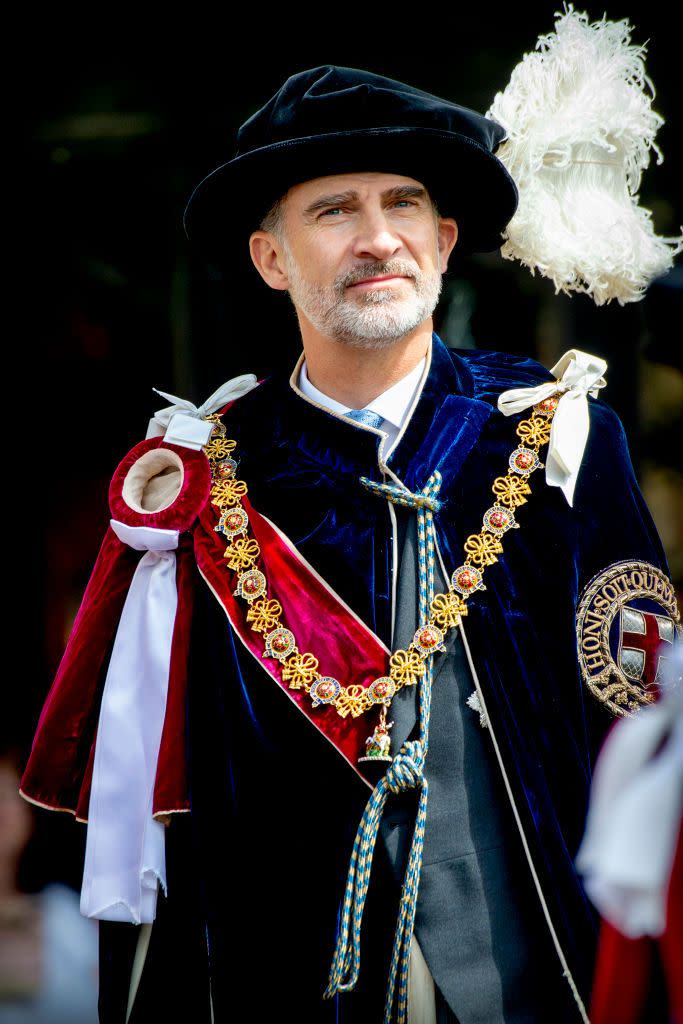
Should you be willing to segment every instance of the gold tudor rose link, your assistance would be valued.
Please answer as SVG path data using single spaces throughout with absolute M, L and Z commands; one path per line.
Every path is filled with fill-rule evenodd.
M 269 598 L 266 575 L 256 567 L 260 554 L 259 544 L 248 533 L 248 514 L 240 502 L 248 489 L 246 483 L 236 477 L 235 441 L 226 437 L 226 429 L 217 413 L 204 418 L 215 425 L 204 450 L 210 462 L 212 479 L 211 502 L 220 509 L 219 524 L 213 529 L 229 538 L 224 554 L 228 569 L 238 574 L 234 593 L 249 603 L 247 618 L 253 631 L 264 634 L 265 648 L 262 657 L 272 657 L 282 663 L 282 677 L 292 689 L 304 689 L 310 696 L 314 706 L 332 705 L 343 719 L 350 714 L 355 717 L 380 704 L 384 713 L 396 692 L 404 686 L 415 685 L 425 671 L 425 660 L 444 647 L 444 636 L 469 613 L 465 602 L 474 591 L 486 589 L 482 581 L 485 568 L 495 562 L 503 549 L 501 539 L 509 529 L 520 527 L 515 518 L 515 509 L 526 503 L 531 472 L 545 465 L 539 460 L 539 449 L 550 440 L 551 422 L 559 402 L 559 396 L 554 394 L 533 406 L 531 417 L 520 421 L 515 429 L 520 441 L 509 457 L 507 474 L 496 478 L 492 486 L 495 502 L 484 514 L 481 533 L 469 535 L 464 545 L 465 562 L 453 572 L 448 592 L 436 594 L 430 606 L 431 618 L 419 627 L 410 645 L 393 653 L 389 660 L 389 675 L 377 678 L 367 687 L 357 684 L 344 685 L 335 678 L 318 673 L 319 660 L 311 653 L 299 651 L 294 632 L 281 624 L 283 609 L 278 601 Z

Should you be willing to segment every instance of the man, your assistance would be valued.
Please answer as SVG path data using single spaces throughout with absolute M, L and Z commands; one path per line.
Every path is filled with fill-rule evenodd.
M 122 461 L 110 488 L 113 518 L 62 670 L 48 700 L 21 788 L 26 797 L 89 817 L 83 908 L 101 919 L 101 1022 L 143 1021 L 174 1012 L 199 1020 L 274 1019 L 290 1014 L 302 1021 L 516 1022 L 585 1021 L 598 923 L 572 863 L 583 827 L 592 762 L 612 717 L 653 700 L 652 648 L 638 674 L 609 653 L 629 646 L 628 611 L 675 623 L 666 557 L 637 485 L 620 421 L 598 395 L 605 363 L 573 350 L 550 372 L 533 360 L 498 352 L 450 351 L 434 331 L 432 316 L 455 244 L 480 252 L 495 249 L 517 203 L 517 187 L 493 151 L 505 134 L 495 121 L 399 82 L 354 69 L 325 66 L 294 75 L 239 131 L 237 156 L 200 183 L 187 205 L 185 229 L 210 258 L 221 260 L 230 238 L 245 246 L 266 285 L 290 293 L 304 348 L 294 368 L 259 382 L 239 380 L 198 410 L 183 402 L 156 416 L 147 438 Z M 142 884 L 163 880 L 166 895 L 131 915 L 121 887 L 103 895 L 95 835 L 116 849 L 129 812 L 125 787 L 106 815 L 105 747 L 116 766 L 107 783 L 119 785 L 137 751 L 124 740 L 132 716 L 112 710 L 107 694 L 114 674 L 142 718 L 131 677 L 149 685 L 152 642 L 175 622 L 164 664 L 169 697 L 151 750 L 154 823 L 165 822 L 165 865 L 148 827 L 132 832 Z M 151 575 L 172 543 L 178 543 L 178 604 L 162 615 L 163 569 L 145 592 L 140 566 Z M 50 775 L 44 766 L 67 722 L 81 749 Z M 150 618 L 120 608 L 127 586 Z M 88 695 L 69 705 L 75 679 L 87 680 Z M 588 620 L 577 654 L 575 625 L 579 612 Z M 134 651 L 122 672 L 122 636 Z M 148 549 L 136 572 L 131 548 Z M 133 622 L 156 622 L 141 639 Z M 102 708 L 95 744 L 93 709 Z

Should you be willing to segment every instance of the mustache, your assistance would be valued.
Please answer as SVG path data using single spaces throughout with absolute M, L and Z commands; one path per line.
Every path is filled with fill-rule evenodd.
M 338 280 L 338 287 L 342 290 L 365 279 L 378 276 L 394 275 L 405 276 L 415 278 L 421 276 L 418 268 L 404 260 L 392 260 L 390 261 L 378 261 L 357 267 L 342 276 Z

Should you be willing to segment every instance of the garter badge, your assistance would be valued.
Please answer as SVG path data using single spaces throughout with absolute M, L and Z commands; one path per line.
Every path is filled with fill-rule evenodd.
M 296 641 L 293 633 L 289 630 L 283 627 L 279 627 L 265 635 L 265 649 L 262 655 L 263 658 L 270 657 L 283 661 L 296 649 Z
M 326 704 L 332 703 L 337 697 L 341 690 L 341 684 L 334 677 L 326 676 L 321 676 L 315 681 L 310 690 L 310 694 L 313 700 L 313 705 Z
M 583 591 L 578 605 L 576 626 L 579 661 L 583 678 L 590 691 L 614 716 L 629 716 L 641 707 L 657 700 L 662 675 L 675 643 L 681 642 L 683 635 L 674 587 L 664 573 L 649 563 L 625 561 L 612 564 L 595 576 Z
M 218 525 L 214 527 L 214 532 L 220 532 L 231 538 L 239 536 L 241 534 L 246 534 L 249 520 L 246 512 L 241 506 L 237 505 L 223 510 Z

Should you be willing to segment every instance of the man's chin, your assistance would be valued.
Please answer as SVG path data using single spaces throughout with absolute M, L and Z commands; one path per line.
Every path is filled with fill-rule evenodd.
M 375 336 L 369 337 L 345 333 L 330 335 L 334 341 L 344 346 L 365 350 L 380 350 L 390 348 L 411 332 L 407 331 L 399 335 L 385 336 L 379 337 Z
M 377 324 L 364 328 L 361 324 L 353 327 L 336 325 L 329 330 L 328 336 L 339 343 L 358 348 L 377 350 L 390 347 L 405 338 L 424 322 L 424 319 L 417 321 L 413 320 L 399 324 L 386 324 L 380 329 Z

